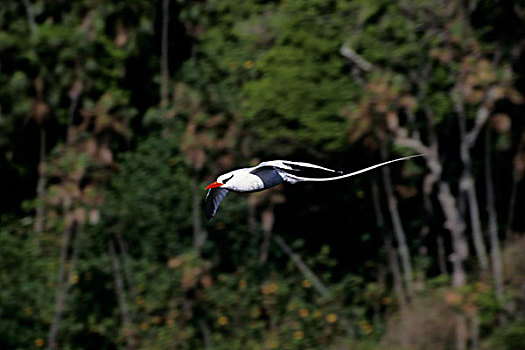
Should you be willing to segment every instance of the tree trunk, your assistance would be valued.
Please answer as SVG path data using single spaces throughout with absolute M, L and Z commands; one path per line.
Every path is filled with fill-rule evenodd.
M 488 269 L 488 260 L 486 247 L 484 242 L 481 228 L 476 190 L 472 173 L 472 163 L 470 154 L 470 150 L 474 144 L 479 131 L 475 126 L 471 131 L 467 133 L 466 128 L 465 114 L 463 102 L 458 93 L 453 92 L 452 97 L 458 118 L 460 134 L 460 157 L 463 164 L 463 170 L 461 175 L 459 187 L 460 191 L 461 201 L 465 200 L 468 208 L 473 239 L 476 256 L 480 267 L 484 270 Z M 489 111 L 481 107 L 478 112 L 477 121 L 484 121 L 488 116 Z
M 69 273 L 66 278 L 66 269 L 68 257 L 68 252 L 71 238 L 78 224 L 75 216 L 72 210 L 73 204 L 73 199 L 70 195 L 66 195 L 63 200 L 63 209 L 65 220 L 65 227 L 62 233 L 60 256 L 59 257 L 59 271 L 57 280 L 57 284 L 55 306 L 55 314 L 50 327 L 48 338 L 47 349 L 56 349 L 56 339 L 70 286 L 70 280 L 71 274 L 74 269 L 78 255 L 78 248 L 80 233 L 77 233 L 77 237 L 74 244 Z M 82 91 L 82 83 L 78 79 L 70 89 L 69 96 L 71 101 L 68 112 L 67 139 L 67 144 L 70 145 L 74 142 L 73 121 L 74 114 Z
M 432 116 L 430 108 L 425 107 L 425 115 L 428 121 L 429 147 L 425 146 L 420 138 L 409 138 L 400 133 L 396 137 L 396 143 L 403 146 L 410 147 L 425 155 L 425 159 L 431 175 L 427 176 L 424 185 L 424 190 L 429 190 L 431 184 L 438 183 L 437 189 L 438 193 L 437 197 L 445 217 L 445 222 L 444 226 L 450 231 L 452 238 L 452 244 L 453 252 L 450 256 L 450 260 L 453 268 L 452 279 L 453 286 L 457 288 L 465 285 L 466 281 L 466 276 L 464 263 L 468 257 L 468 246 L 465 234 L 465 225 L 459 212 L 458 205 L 450 190 L 449 184 L 441 180 L 442 168 L 441 164 L 439 160 L 438 143 L 433 124 Z M 467 335 L 465 320 L 460 314 L 456 318 L 456 349 L 465 350 Z
M 135 300 L 137 295 L 136 294 L 135 284 L 130 271 L 129 272 L 128 259 L 127 246 L 121 234 L 116 232 L 115 238 L 116 236 L 116 241 L 119 249 L 121 253 L 122 261 L 122 268 L 124 279 L 128 286 L 129 292 L 130 290 L 132 300 Z
M 479 346 L 479 315 L 475 311 L 469 318 L 470 322 L 470 326 L 471 332 L 470 331 L 471 347 L 470 345 L 471 350 L 477 350 Z
M 44 227 L 44 220 L 45 212 L 44 201 L 45 191 L 47 180 L 43 173 L 43 167 L 45 159 L 46 153 L 46 132 L 42 123 L 40 126 L 40 145 L 39 166 L 38 173 L 39 173 L 37 185 L 37 197 L 38 201 L 36 211 L 34 229 L 37 235 L 37 241 L 38 239 L 38 235 L 43 231 Z
M 66 223 L 64 231 L 62 232 L 61 247 L 59 261 L 59 267 L 56 290 L 55 307 L 55 313 L 50 328 L 48 338 L 47 349 L 55 349 L 57 345 L 56 340 L 60 323 L 64 309 L 68 290 L 67 286 L 69 281 L 66 277 L 66 268 L 68 257 L 68 252 L 71 238 L 75 229 L 76 225 L 75 219 L 70 211 L 70 203 L 66 200 L 64 208 Z M 74 269 L 73 265 L 70 269 Z
M 500 247 L 498 235 L 498 231 L 497 216 L 495 206 L 495 200 L 492 176 L 491 149 L 491 129 L 488 125 L 486 129 L 485 146 L 485 177 L 486 189 L 487 205 L 488 223 L 490 242 L 492 271 L 497 299 L 502 305 L 503 301 L 503 282 L 502 261 L 500 251 Z M 501 323 L 505 323 L 503 313 L 500 317 Z
M 119 259 L 116 253 L 114 244 L 111 239 L 108 243 L 108 248 L 111 261 L 117 297 L 123 325 L 123 331 L 127 346 L 128 349 L 135 349 L 137 348 L 133 333 L 131 320 L 130 313 L 128 309 L 127 298 L 122 276 L 122 271 L 120 265 Z
M 466 350 L 467 346 L 468 332 L 467 328 L 467 324 L 464 316 L 460 314 L 456 314 L 456 349 L 454 350 Z
M 438 235 L 436 239 L 437 243 L 438 264 L 439 266 L 440 274 L 445 275 L 447 275 L 446 260 L 445 254 L 446 256 L 443 238 L 441 235 Z
M 412 148 L 423 154 L 431 174 L 431 178 L 438 183 L 437 189 L 438 193 L 437 197 L 445 217 L 445 222 L 444 227 L 448 229 L 451 234 L 453 253 L 449 256 L 452 263 L 453 273 L 452 279 L 454 287 L 459 287 L 464 285 L 466 281 L 466 276 L 464 263 L 468 257 L 468 246 L 465 234 L 465 225 L 460 214 L 456 200 L 451 193 L 449 184 L 441 180 L 442 166 L 439 160 L 439 147 L 432 118 L 432 112 L 427 105 L 424 112 L 428 122 L 428 129 L 429 147 L 425 146 L 421 139 L 409 138 L 401 134 L 396 135 L 396 144 Z
M 26 10 L 26 13 L 28 20 L 30 31 L 31 36 L 35 36 L 37 29 L 34 14 L 32 6 L 30 2 L 30 0 L 22 0 L 23 3 Z
M 197 181 L 194 177 L 192 180 L 192 206 L 193 228 L 193 246 L 198 255 L 200 256 L 202 248 L 207 238 L 207 232 L 202 228 L 200 198 Z
M 450 256 L 453 268 L 453 277 L 452 279 L 454 287 L 461 287 L 465 285 L 466 281 L 466 275 L 464 265 L 464 263 L 468 257 L 468 244 L 464 233 L 465 229 L 465 226 L 460 216 L 456 201 L 452 195 L 450 189 L 449 184 L 444 182 L 440 182 L 439 187 L 438 198 L 444 212 L 445 218 L 444 227 L 448 229 L 451 233 L 452 238 L 453 252 Z
M 504 240 L 506 242 L 510 241 L 512 234 L 512 225 L 514 220 L 514 216 L 516 200 L 518 185 L 521 180 L 523 176 L 524 167 L 522 157 L 524 157 L 523 153 L 525 150 L 525 132 L 522 132 L 521 138 L 514 160 L 513 174 L 511 191 L 511 195 L 506 223 L 505 234 Z
M 408 294 L 411 298 L 413 294 L 413 277 L 410 253 L 406 241 L 406 236 L 401 221 L 398 208 L 397 200 L 394 193 L 391 178 L 390 169 L 387 167 L 381 167 L 382 172 L 384 187 L 387 198 L 388 207 L 392 222 L 394 232 L 398 247 L 398 251 L 401 259 L 401 265 Z M 382 144 L 381 151 L 382 159 L 386 160 L 387 156 L 386 145 Z
M 261 215 L 261 224 L 263 232 L 263 239 L 260 250 L 259 260 L 259 264 L 262 265 L 266 263 L 268 256 L 272 233 L 275 217 L 272 204 L 268 208 L 264 209 Z
M 257 205 L 257 200 L 254 194 L 252 193 L 248 195 L 248 229 L 252 237 L 252 239 L 255 239 L 257 235 L 256 211 Z
M 212 340 L 211 342 L 212 337 L 211 332 L 207 323 L 203 320 L 202 319 L 199 323 L 203 337 L 204 347 L 205 350 L 209 350 L 212 349 Z
M 169 0 L 163 0 L 162 5 L 162 27 L 161 50 L 161 106 L 166 107 L 168 103 L 169 89 L 169 70 L 168 47 L 168 35 L 169 13 Z
M 403 314 L 407 304 L 407 299 L 403 285 L 402 278 L 397 255 L 393 249 L 391 236 L 385 232 L 384 219 L 383 213 L 380 206 L 379 193 L 377 182 L 373 180 L 372 185 L 372 195 L 374 210 L 377 222 L 377 225 L 383 237 L 385 247 L 387 254 L 388 264 L 392 274 L 394 289 L 401 312 Z
M 402 281 L 401 271 L 398 260 L 398 257 L 392 245 L 392 241 L 391 237 L 385 237 L 385 246 L 387 254 L 389 266 L 393 277 L 394 290 L 396 294 L 399 306 L 402 314 L 406 310 L 407 302 L 407 298 L 404 289 Z

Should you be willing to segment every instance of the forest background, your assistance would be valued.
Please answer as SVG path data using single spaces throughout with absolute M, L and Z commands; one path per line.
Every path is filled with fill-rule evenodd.
M 525 1 L 482 0 L 448 1 L 434 0 L 242 0 L 115 0 L 111 1 L 3 0 L 0 5 L 0 345 L 4 349 L 463 349 L 525 349 L 525 202 L 523 176 L 525 165 Z M 290 185 L 251 195 L 230 194 L 211 223 L 203 220 L 204 187 L 222 172 L 276 158 L 303 161 L 349 172 L 386 160 L 417 153 L 424 155 L 350 179 L 331 183 Z

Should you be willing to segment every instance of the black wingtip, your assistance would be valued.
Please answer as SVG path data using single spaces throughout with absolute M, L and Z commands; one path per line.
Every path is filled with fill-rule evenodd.
M 219 188 L 213 188 L 208 191 L 206 198 L 205 211 L 205 217 L 209 222 L 215 215 L 221 202 L 228 192 L 228 190 Z

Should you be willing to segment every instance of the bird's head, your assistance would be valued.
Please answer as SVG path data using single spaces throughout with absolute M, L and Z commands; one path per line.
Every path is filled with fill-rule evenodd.
M 228 181 L 232 179 L 234 175 L 232 172 L 221 175 L 221 176 L 218 177 L 216 181 L 207 186 L 205 189 L 208 189 L 220 187 L 224 187 Z

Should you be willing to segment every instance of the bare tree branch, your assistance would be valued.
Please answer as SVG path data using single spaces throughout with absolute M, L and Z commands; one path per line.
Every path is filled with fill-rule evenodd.
M 465 226 L 461 218 L 457 209 L 457 203 L 450 190 L 449 184 L 444 182 L 440 182 L 438 196 L 446 219 L 444 226 L 451 232 L 454 251 L 449 257 L 453 265 L 453 286 L 458 287 L 464 286 L 466 282 L 466 273 L 463 265 L 468 256 L 468 245 L 464 234 Z
M 472 172 L 472 162 L 470 152 L 477 138 L 479 131 L 486 121 L 489 115 L 488 109 L 482 104 L 478 110 L 475 125 L 468 133 L 466 129 L 466 115 L 463 101 L 459 92 L 459 88 L 455 86 L 451 93 L 453 103 L 458 119 L 460 134 L 460 157 L 463 164 L 463 170 L 460 179 L 460 198 L 460 208 L 464 217 L 465 215 L 464 211 L 465 201 L 468 203 L 468 208 L 474 246 L 479 265 L 484 271 L 489 267 L 487 252 L 482 233 L 476 189 L 474 185 L 474 178 Z
M 273 239 L 282 250 L 289 256 L 292 261 L 304 276 L 309 280 L 316 291 L 324 297 L 329 297 L 330 293 L 328 289 L 324 284 L 315 274 L 303 261 L 299 255 L 295 254 L 292 250 L 284 241 L 279 235 L 274 234 Z M 353 337 L 353 329 L 349 321 L 343 316 L 339 315 L 341 322 L 347 333 L 351 337 Z
M 192 185 L 192 208 L 193 230 L 193 246 L 198 255 L 200 255 L 207 238 L 207 231 L 202 227 L 200 203 L 200 198 L 198 188 L 198 184 L 196 178 L 193 178 L 191 183 Z
M 428 129 L 430 146 L 425 146 L 421 139 L 408 138 L 406 135 L 396 135 L 395 143 L 404 145 L 408 147 L 412 147 L 417 151 L 426 150 L 423 152 L 430 173 L 425 180 L 424 191 L 429 193 L 432 190 L 433 184 L 438 183 L 438 199 L 445 215 L 445 226 L 451 234 L 452 238 L 453 252 L 450 256 L 453 268 L 453 285 L 457 287 L 463 286 L 466 282 L 466 275 L 464 263 L 468 257 L 468 246 L 464 232 L 465 226 L 458 209 L 457 203 L 450 190 L 449 184 L 441 180 L 442 168 L 439 158 L 437 139 L 431 118 L 431 114 L 424 113 L 429 121 Z
M 390 236 L 383 232 L 383 237 L 388 260 L 389 267 L 392 274 L 394 287 L 399 306 L 402 312 L 406 307 L 407 301 L 404 289 L 397 255 L 396 255 L 392 245 L 392 240 Z M 372 193 L 373 205 L 378 227 L 382 231 L 384 231 L 384 216 L 380 206 L 379 189 L 376 181 L 372 181 Z
M 302 260 L 299 255 L 293 253 L 291 249 L 283 240 L 279 235 L 274 235 L 273 238 L 279 247 L 289 256 L 292 261 L 303 274 L 306 278 L 312 282 L 312 286 L 324 297 L 328 297 L 330 293 L 327 287 L 323 283 L 306 264 Z
M 31 36 L 33 36 L 36 34 L 37 30 L 34 14 L 30 0 L 22 0 L 23 3 L 26 10 Z
M 409 297 L 413 296 L 413 276 L 410 252 L 406 240 L 406 235 L 401 220 L 399 212 L 397 200 L 395 196 L 391 179 L 390 167 L 382 167 L 381 169 L 383 178 L 383 182 L 386 195 L 389 212 L 391 217 L 394 234 L 398 245 L 398 250 L 401 260 L 401 266 Z M 386 160 L 387 154 L 386 144 L 383 143 L 381 147 L 381 156 L 383 160 Z
M 126 293 L 122 277 L 122 273 L 119 260 L 116 253 L 114 244 L 111 239 L 108 243 L 108 248 L 111 261 L 117 297 L 123 325 L 123 331 L 127 346 L 128 349 L 136 349 L 137 345 L 133 335 L 132 329 L 132 325 L 130 313 L 128 307 Z
M 488 224 L 490 241 L 491 253 L 492 271 L 497 299 L 501 303 L 503 303 L 503 271 L 498 234 L 497 214 L 495 207 L 495 199 L 492 176 L 491 151 L 491 129 L 488 125 L 486 129 L 485 146 L 485 178 L 486 190 L 487 204 Z M 503 314 L 499 317 L 504 323 Z
M 512 226 L 514 219 L 516 200 L 518 189 L 518 185 L 521 180 L 523 176 L 523 170 L 517 167 L 519 162 L 523 162 L 522 157 L 524 157 L 523 153 L 525 152 L 525 130 L 521 136 L 520 142 L 515 156 L 514 157 L 514 164 L 512 180 L 512 186 L 511 195 L 506 223 L 505 234 L 505 241 L 508 241 L 511 237 L 512 230 Z
M 413 149 L 417 152 L 426 156 L 430 153 L 430 149 L 422 143 L 421 139 L 411 138 L 413 137 L 402 136 L 401 134 L 397 134 L 395 139 L 395 143 L 398 145 L 406 147 Z
M 47 345 L 48 350 L 57 348 L 56 339 L 59 326 L 62 316 L 67 296 L 67 291 L 66 284 L 69 282 L 66 278 L 66 268 L 68 257 L 67 258 L 71 238 L 76 225 L 73 215 L 69 210 L 70 205 L 67 200 L 64 208 L 66 219 L 66 223 L 63 233 L 62 231 L 61 247 L 59 261 L 59 268 L 56 288 L 55 309 L 55 313 L 50 328 Z
M 259 258 L 259 264 L 262 265 L 266 263 L 268 256 L 271 239 L 273 226 L 275 218 L 273 205 L 270 204 L 269 207 L 264 209 L 261 215 L 262 216 L 261 220 L 261 224 L 263 233 L 263 241 L 261 245 L 260 253 Z
M 169 9 L 169 0 L 163 0 L 162 5 L 162 27 L 161 50 L 161 106 L 167 106 L 168 102 L 169 88 L 169 81 L 168 40 Z
M 374 67 L 372 64 L 359 55 L 345 43 L 340 48 L 340 54 L 354 64 L 361 70 L 365 72 L 371 72 Z

